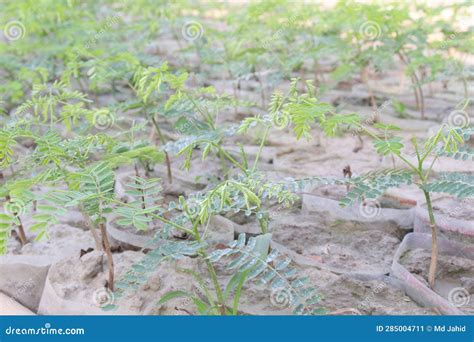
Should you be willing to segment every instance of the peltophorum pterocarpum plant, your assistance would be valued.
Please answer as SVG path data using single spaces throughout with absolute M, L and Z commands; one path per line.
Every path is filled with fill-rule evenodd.
M 189 76 L 187 72 L 172 73 L 166 62 L 158 67 L 139 67 L 134 74 L 134 79 L 136 92 L 142 103 L 143 112 L 153 125 L 161 143 L 165 144 L 168 140 L 162 130 L 162 126 L 166 126 L 166 119 L 174 121 L 174 129 L 179 135 L 178 140 L 185 136 L 206 136 L 221 137 L 222 133 L 217 125 L 219 113 L 224 107 L 231 105 L 235 100 L 225 95 L 219 95 L 213 87 L 207 87 L 191 88 L 186 85 Z M 228 176 L 226 159 L 221 150 L 217 154 L 224 172 L 224 177 Z M 170 160 L 170 151 L 165 147 L 165 152 L 168 174 L 168 180 L 172 180 L 172 174 Z M 185 164 L 187 170 L 190 166 Z
M 372 138 L 374 147 L 378 153 L 384 156 L 392 155 L 402 163 L 402 167 L 383 170 L 352 178 L 349 182 L 351 188 L 346 197 L 341 201 L 341 205 L 346 206 L 357 200 L 375 199 L 384 193 L 389 188 L 398 187 L 402 185 L 415 184 L 423 194 L 428 212 L 432 238 L 431 259 L 429 270 L 428 281 L 431 287 L 434 287 L 438 260 L 438 233 L 432 200 L 432 193 L 439 192 L 447 193 L 459 198 L 474 197 L 474 184 L 472 176 L 455 172 L 442 175 L 435 175 L 434 168 L 440 156 L 446 156 L 467 162 L 474 160 L 474 151 L 465 146 L 465 142 L 470 139 L 474 131 L 465 122 L 462 127 L 444 124 L 430 136 L 424 140 L 414 137 L 410 138 L 410 151 L 406 145 L 402 137 L 396 134 L 402 130 L 395 125 L 379 123 L 370 128 L 358 124 L 361 130 Z
M 163 304 L 174 298 L 183 297 L 194 303 L 199 314 L 237 314 L 240 298 L 247 282 L 253 280 L 269 285 L 273 292 L 284 291 L 291 299 L 291 306 L 295 314 L 310 314 L 324 312 L 316 306 L 320 299 L 315 288 L 310 285 L 307 278 L 301 278 L 289 258 L 270 246 L 271 237 L 270 214 L 267 205 L 276 202 L 288 207 L 298 198 L 292 191 L 301 185 L 295 181 L 290 184 L 269 182 L 259 170 L 259 160 L 272 129 L 283 129 L 292 126 L 298 138 L 309 137 L 312 126 L 317 122 L 326 134 L 334 135 L 342 125 L 351 125 L 358 121 L 357 116 L 337 114 L 329 104 L 318 101 L 314 96 L 314 88 L 310 82 L 304 83 L 306 92 L 302 93 L 297 91 L 298 79 L 294 79 L 289 90 L 285 94 L 275 93 L 272 97 L 267 114 L 248 118 L 228 134 L 248 134 L 255 127 L 260 126 L 259 147 L 252 162 L 242 146 L 239 155 L 228 152 L 222 144 L 226 137 L 203 132 L 199 135 L 183 137 L 175 143 L 168 143 L 168 151 L 185 155 L 185 166 L 189 168 L 194 154 L 201 150 L 202 158 L 209 158 L 212 151 L 217 156 L 221 155 L 234 169 L 230 177 L 210 186 L 207 190 L 179 198 L 178 203 L 170 202 L 167 208 L 151 208 L 146 212 L 164 223 L 163 228 L 154 240 L 161 242 L 161 246 L 151 252 L 119 282 L 119 292 L 135 289 L 144 281 L 144 274 L 154 269 L 158 263 L 164 260 L 179 259 L 186 255 L 199 256 L 205 264 L 208 272 L 207 276 L 188 270 L 183 270 L 193 276 L 200 289 L 199 293 L 177 290 L 165 294 L 157 304 Z M 244 235 L 222 248 L 218 248 L 208 241 L 208 228 L 210 218 L 219 215 L 233 214 L 243 212 L 247 217 L 256 217 L 261 233 L 248 239 Z M 128 204 L 120 212 L 124 221 L 132 222 L 133 218 L 145 221 L 144 211 L 141 207 Z M 233 273 L 225 288 L 221 285 L 214 263 L 224 266 Z M 188 240 L 176 241 L 170 233 L 174 230 L 181 231 Z M 171 219 L 166 219 L 163 213 L 174 214 Z
M 8 201 L 4 206 L 6 213 L 2 215 L 1 251 L 6 253 L 6 240 L 15 226 L 22 245 L 27 243 L 27 231 L 36 234 L 37 240 L 48 236 L 48 227 L 52 224 L 58 223 L 60 217 L 65 215 L 70 207 L 77 207 L 81 213 L 95 240 L 97 250 L 103 250 L 107 257 L 109 268 L 108 288 L 114 290 L 114 265 L 111 247 L 107 232 L 107 214 L 111 213 L 114 196 L 115 175 L 113 169 L 125 164 L 141 163 L 150 164 L 163 161 L 163 154 L 154 147 L 137 141 L 132 144 L 119 140 L 118 137 L 127 136 L 127 132 L 119 132 L 114 136 L 91 132 L 103 128 L 98 124 L 101 114 L 109 118 L 109 108 L 91 109 L 76 107 L 76 103 L 65 103 L 65 100 L 86 100 L 74 92 L 70 95 L 63 84 L 53 84 L 52 88 L 46 86 L 40 89 L 51 89 L 46 94 L 34 93 L 33 98 L 18 111 L 16 115 L 22 117 L 32 113 L 30 120 L 20 119 L 13 121 L 0 131 L 0 144 L 2 159 L 2 169 L 7 167 L 13 172 L 10 178 L 1 188 L 1 192 Z M 33 223 L 30 227 L 25 227 L 20 216 L 26 213 L 32 215 Z M 77 134 L 71 138 L 64 138 L 59 132 L 63 126 L 66 135 L 72 135 L 75 128 L 84 134 Z M 44 188 L 44 192 L 36 192 L 34 188 L 40 186 Z M 14 151 L 20 147 L 24 150 L 21 156 Z M 28 148 L 21 145 L 29 141 Z M 102 162 L 95 162 L 96 158 L 102 159 Z
M 356 200 L 369 201 L 389 188 L 405 184 L 417 184 L 424 199 L 417 209 L 429 213 L 433 234 L 433 255 L 429 278 L 433 278 L 436 261 L 436 224 L 440 225 L 434 192 L 445 191 L 459 197 L 472 195 L 472 174 L 442 173 L 452 166 L 463 170 L 463 163 L 448 164 L 447 159 L 472 160 L 471 142 L 461 143 L 473 130 L 468 127 L 453 127 L 452 121 L 437 132 L 419 132 L 413 140 L 391 123 L 410 125 L 416 108 L 427 121 L 415 123 L 425 128 L 443 116 L 442 108 L 450 108 L 459 94 L 468 100 L 470 69 L 465 57 L 473 53 L 468 24 L 469 4 L 382 4 L 351 1 L 320 5 L 280 1 L 250 3 L 240 7 L 206 2 L 162 4 L 146 1 L 116 1 L 100 3 L 91 0 L 59 2 L 26 0 L 5 2 L 0 23 L 0 203 L 0 252 L 12 257 L 47 252 L 64 241 L 74 247 L 63 254 L 47 276 L 69 264 L 84 266 L 96 261 L 92 282 L 69 282 L 78 269 L 58 280 L 61 288 L 75 288 L 58 295 L 64 299 L 82 300 L 96 287 L 108 286 L 107 295 L 122 307 L 133 301 L 132 310 L 146 312 L 224 315 L 284 312 L 271 299 L 289 299 L 290 309 L 284 313 L 321 314 L 320 306 L 333 307 L 331 292 L 349 283 L 331 268 L 327 275 L 337 282 L 326 287 L 319 276 L 341 250 L 319 244 L 324 235 L 285 234 L 297 228 L 278 224 L 299 217 L 297 211 L 306 212 L 306 197 L 298 198 L 310 186 L 320 184 L 347 187 L 346 205 Z M 380 155 L 390 155 L 393 163 L 388 169 L 372 170 L 377 159 L 359 146 L 352 153 L 345 145 L 345 128 L 356 129 L 361 142 L 370 137 Z M 291 132 L 298 139 L 337 135 L 335 144 L 291 143 Z M 350 111 L 375 113 L 365 123 Z M 364 253 L 365 263 L 380 251 L 373 249 L 344 255 Z M 318 176 L 344 168 L 343 174 L 333 178 Z M 359 298 L 359 286 L 350 290 L 349 299 Z M 125 275 L 118 275 L 126 264 L 136 262 Z M 121 295 L 134 290 L 141 291 L 120 302 Z M 358 235 L 346 236 L 348 244 L 355 245 Z M 316 283 L 329 290 L 326 300 L 318 301 L 324 292 Z M 319 219 L 307 223 L 324 230 Z M 70 305 L 54 307 L 54 313 L 68 309 Z M 339 243 L 334 229 L 329 242 Z M 468 111 L 468 104 L 454 109 Z M 387 261 L 394 254 L 384 250 Z M 295 76 L 314 81 L 299 82 Z M 373 171 L 359 175 L 361 169 Z M 176 169 L 181 161 L 184 171 Z
M 188 269 L 180 270 L 193 276 L 201 291 L 197 293 L 178 290 L 166 293 L 157 303 L 161 305 L 174 298 L 185 298 L 195 304 L 198 313 L 208 315 L 219 315 L 238 314 L 239 300 L 242 294 L 244 284 L 251 280 L 270 285 L 272 290 L 280 290 L 288 293 L 295 313 L 313 314 L 314 307 L 320 299 L 315 288 L 310 286 L 307 278 L 298 277 L 296 269 L 291 265 L 291 259 L 270 248 L 271 235 L 265 225 L 261 234 L 246 241 L 245 235 L 241 235 L 238 240 L 231 242 L 224 248 L 218 248 L 208 241 L 208 230 L 209 221 L 213 216 L 242 211 L 249 215 L 262 213 L 263 200 L 267 198 L 289 203 L 296 198 L 285 187 L 250 180 L 244 175 L 241 179 L 227 180 L 205 193 L 197 193 L 186 198 L 180 196 L 178 203 L 170 202 L 167 208 L 150 207 L 146 210 L 131 204 L 122 204 L 124 209 L 119 211 L 122 221 L 140 217 L 144 220 L 146 213 L 164 223 L 163 230 L 152 240 L 161 242 L 160 247 L 148 253 L 144 259 L 136 265 L 118 283 L 118 297 L 121 292 L 134 289 L 147 277 L 143 275 L 153 270 L 157 264 L 166 260 L 180 259 L 186 256 L 198 256 L 206 266 L 207 276 Z M 222 287 L 216 269 L 217 262 L 233 273 L 226 285 Z M 183 241 L 173 239 L 172 231 L 181 231 L 188 237 Z M 172 219 L 166 219 L 163 213 L 174 213 Z M 322 312 L 317 308 L 317 313 Z

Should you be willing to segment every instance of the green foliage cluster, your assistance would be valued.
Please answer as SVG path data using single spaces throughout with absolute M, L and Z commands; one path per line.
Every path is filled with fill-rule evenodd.
M 48 226 L 57 223 L 71 210 L 79 210 L 96 240 L 96 248 L 106 251 L 109 264 L 108 287 L 119 296 L 138 287 L 160 262 L 192 256 L 200 258 L 207 268 L 206 275 L 186 270 L 204 290 L 204 296 L 178 291 L 166 294 L 158 303 L 178 297 L 190 298 L 200 314 L 237 314 L 240 297 L 247 281 L 258 281 L 273 290 L 283 288 L 290 294 L 294 314 L 319 314 L 324 312 L 318 305 L 320 296 L 289 258 L 271 247 L 271 204 L 293 205 L 306 184 L 347 184 L 350 190 L 341 205 L 378 197 L 389 188 L 414 183 L 422 190 L 430 204 L 430 192 L 445 192 L 461 198 L 474 195 L 472 176 L 457 174 L 432 176 L 434 162 L 443 155 L 462 160 L 474 159 L 474 154 L 464 143 L 473 133 L 471 128 L 444 125 L 425 142 L 411 141 L 416 161 L 409 155 L 397 126 L 378 124 L 367 127 L 358 114 L 344 113 L 319 99 L 326 90 L 359 76 L 367 83 L 372 105 L 376 104 L 367 76 L 368 69 L 380 73 L 401 60 L 412 81 L 419 108 L 423 117 L 423 86 L 436 80 L 466 82 L 470 71 L 453 56 L 457 53 L 472 53 L 474 47 L 469 32 L 461 32 L 452 24 L 466 11 L 467 3 L 438 9 L 416 4 L 423 20 L 411 17 L 409 5 L 398 3 L 387 6 L 341 2 L 330 8 L 280 1 L 255 2 L 229 12 L 223 4 L 177 2 L 163 5 L 147 1 L 30 1 L 9 1 L 3 11 L 0 24 L 14 19 L 20 23 L 20 39 L 0 41 L 0 99 L 2 127 L 0 131 L 0 197 L 4 199 L 4 213 L 0 214 L 0 253 L 6 253 L 11 232 L 15 231 L 24 245 L 33 234 L 37 240 L 48 237 Z M 372 138 L 376 153 L 398 157 L 407 168 L 382 170 L 349 179 L 312 178 L 277 182 L 268 180 L 258 168 L 262 153 L 271 132 L 293 129 L 296 139 L 313 137 L 315 128 L 330 137 L 355 129 Z M 150 240 L 150 246 L 158 244 L 121 279 L 115 281 L 113 258 L 106 227 L 113 216 L 119 225 L 145 230 L 158 227 L 158 234 Z M 197 154 L 203 159 L 219 160 L 221 171 L 203 190 L 164 203 L 162 184 L 173 182 L 172 161 L 182 159 L 184 170 L 190 170 Z M 223 249 L 209 243 L 205 228 L 213 216 L 240 213 L 256 219 L 262 232 L 255 237 L 240 236 Z M 171 37 L 179 49 L 178 57 L 144 52 L 161 37 Z M 116 195 L 117 173 L 132 165 L 137 173 L 124 184 L 129 202 Z M 257 82 L 262 103 L 247 102 L 241 94 L 242 84 L 249 81 Z M 223 75 L 232 79 L 232 94 L 220 93 L 206 81 Z M 222 114 L 256 109 L 262 114 L 248 115 L 238 124 L 227 124 Z M 258 139 L 258 151 L 251 161 L 241 142 L 246 135 Z M 215 265 L 224 266 L 233 274 L 225 288 L 219 281 Z M 221 9 L 226 16 L 213 18 L 226 24 L 225 31 L 214 27 L 208 11 Z M 167 165 L 167 180 L 159 179 L 152 168 L 163 163 Z M 191 21 L 199 37 L 189 37 L 184 28 Z M 321 62 L 326 59 L 331 60 L 328 80 Z M 439 14 L 444 10 L 452 11 L 449 21 Z M 33 223 L 26 228 L 24 217 L 32 217 Z M 239 153 L 225 147 L 238 144 Z M 183 233 L 183 240 L 176 239 L 175 231 Z M 427 39 L 435 31 L 440 39 Z M 398 111 L 405 112 L 404 104 L 398 103 Z

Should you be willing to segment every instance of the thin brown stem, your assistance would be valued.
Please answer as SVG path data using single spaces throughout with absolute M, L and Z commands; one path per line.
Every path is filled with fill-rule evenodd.
M 114 291 L 114 263 L 110 245 L 107 232 L 106 227 L 104 222 L 101 222 L 99 225 L 101 231 L 103 247 L 107 257 L 108 265 L 108 281 L 107 286 L 109 290 Z
M 165 150 L 165 157 L 167 168 L 167 175 L 170 185 L 172 182 L 172 178 L 171 163 L 169 155 Z
M 378 110 L 376 100 L 371 87 L 370 84 L 369 76 L 368 75 L 368 70 L 365 66 L 362 70 L 361 77 L 368 90 L 369 97 L 372 108 L 374 112 L 374 121 L 377 122 L 378 120 Z
M 17 226 L 18 228 L 18 236 L 20 240 L 22 246 L 26 245 L 27 241 L 28 243 L 26 236 L 24 228 L 21 220 L 20 217 L 17 218 L 19 223 Z
M 85 221 L 87 226 L 90 230 L 92 234 L 96 246 L 96 250 L 99 251 L 103 250 L 97 230 L 94 224 L 88 215 L 84 213 L 84 210 L 82 204 L 80 207 L 79 205 L 79 210 L 83 217 Z
M 420 112 L 421 116 L 421 120 L 425 118 L 424 98 L 423 91 L 421 85 L 420 79 L 418 77 L 415 71 L 413 71 L 410 75 L 413 87 L 414 87 L 415 93 L 415 97 L 417 108 Z M 406 66 L 409 64 L 409 60 L 407 56 L 405 56 L 403 52 L 399 51 L 398 54 L 401 60 Z
M 356 136 L 358 140 L 358 144 L 353 148 L 353 152 L 356 153 L 362 150 L 364 146 L 364 142 L 362 138 L 358 132 L 357 131 Z
M 432 245 L 431 258 L 429 270 L 428 281 L 431 287 L 434 288 L 438 259 L 438 252 L 437 231 L 436 224 L 433 212 L 433 209 L 431 199 L 429 192 L 423 190 L 425 197 L 428 211 L 429 215 L 430 225 L 432 237 Z
M 350 181 L 352 177 L 352 171 L 350 165 L 347 165 L 343 170 L 343 175 L 345 179 L 346 177 L 350 180 L 349 181 L 346 186 L 346 191 L 349 192 L 350 190 Z

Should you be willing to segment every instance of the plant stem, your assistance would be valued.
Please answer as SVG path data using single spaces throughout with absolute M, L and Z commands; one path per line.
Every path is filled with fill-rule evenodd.
M 255 74 L 257 79 L 260 85 L 261 99 L 262 108 L 266 107 L 265 106 L 265 90 L 264 85 L 260 77 L 256 72 Z
M 169 182 L 172 183 L 172 175 L 169 155 L 165 150 L 165 156 L 167 167 L 167 174 Z
M 419 93 L 420 99 L 420 107 L 421 119 L 425 119 L 425 113 L 424 96 L 422 86 L 420 83 L 418 83 L 417 87 Z M 414 72 L 414 76 L 417 81 L 418 82 L 419 82 L 416 75 Z
M 469 99 L 469 94 L 468 85 L 466 79 L 467 78 L 462 77 L 462 81 L 464 93 L 464 99 Z
M 101 222 L 99 225 L 101 231 L 103 247 L 107 257 L 108 263 L 108 282 L 107 286 L 109 290 L 114 291 L 114 265 L 113 258 L 107 233 L 105 223 Z
M 374 95 L 369 81 L 368 70 L 367 66 L 363 66 L 361 73 L 361 77 L 368 90 L 369 97 L 372 108 L 374 112 L 375 122 L 377 122 L 379 118 L 378 117 L 378 110 L 375 97 Z
M 17 212 L 18 225 L 17 223 L 18 232 L 18 236 L 20 240 L 22 246 L 26 245 L 27 241 L 27 240 L 24 228 L 20 217 L 18 213 Z M 12 201 L 10 195 L 7 195 L 5 196 L 6 202 Z
M 421 118 L 422 119 L 426 118 L 425 117 L 424 112 L 424 98 L 420 80 L 419 79 L 414 70 L 410 75 L 411 80 L 414 87 L 415 93 L 415 97 L 417 105 L 417 109 L 420 110 Z M 402 62 L 407 66 L 410 64 L 409 60 L 407 56 L 405 56 L 403 51 L 399 51 L 398 54 Z
M 79 204 L 78 208 L 85 221 L 87 226 L 90 230 L 96 245 L 96 250 L 99 251 L 103 249 L 101 245 L 99 237 L 95 226 L 90 217 L 85 212 L 83 204 Z M 63 173 L 64 180 L 69 190 L 71 187 L 69 180 L 68 182 L 68 177 L 67 170 L 64 168 L 58 166 L 59 170 Z
M 213 283 L 213 285 L 216 291 L 217 299 L 219 303 L 218 305 L 221 315 L 226 315 L 226 307 L 223 295 L 222 290 L 218 281 L 216 272 L 211 262 L 207 259 L 207 254 L 203 253 L 204 258 L 210 275 Z
M 413 170 L 416 174 L 420 174 L 419 169 L 415 166 L 413 164 L 400 154 L 394 154 Z M 378 141 L 383 141 L 377 135 L 373 133 L 364 126 L 363 125 L 359 125 L 359 128 L 362 130 L 371 137 Z
M 26 245 L 28 241 L 27 240 L 24 228 L 21 220 L 19 216 L 18 218 L 18 223 L 19 221 L 18 228 L 18 235 L 22 246 Z
M 226 315 L 226 307 L 224 297 L 214 268 L 211 262 L 210 262 L 206 253 L 202 248 L 199 252 L 205 261 L 207 267 L 216 292 L 218 303 L 219 310 L 222 315 Z M 201 237 L 199 233 L 198 226 L 199 221 L 195 221 L 193 224 L 193 230 L 192 234 L 197 242 L 201 242 Z
M 218 155 L 221 165 L 224 176 L 224 179 L 227 180 L 229 179 L 229 170 L 226 164 L 226 162 L 224 156 L 220 150 L 218 153 Z
M 90 218 L 85 212 L 82 205 L 79 205 L 79 210 L 92 234 L 96 246 L 96 250 L 99 251 L 103 250 L 96 228 L 94 224 Z
M 248 175 L 248 173 L 246 169 L 239 163 L 226 151 L 219 145 L 215 145 L 221 153 L 235 166 L 245 173 L 245 175 Z
M 264 217 L 260 219 L 258 219 L 260 228 L 263 235 L 264 234 L 268 233 L 268 217 Z
M 149 212 L 148 215 L 159 220 L 164 223 L 172 226 L 177 229 L 182 231 L 190 235 L 194 235 L 193 231 L 173 222 L 159 215 Z M 135 207 L 129 203 L 125 203 L 115 199 L 107 199 L 111 202 L 128 207 L 133 208 Z
M 198 113 L 201 115 L 205 122 L 207 122 L 212 129 L 214 130 L 215 128 L 214 121 L 211 115 L 206 110 L 206 113 L 202 110 L 193 98 L 192 96 L 185 92 L 186 93 L 184 93 L 187 98 L 193 105 Z
M 270 129 L 269 125 L 265 130 L 258 150 L 257 153 L 252 169 L 252 172 L 254 172 L 256 168 L 262 151 L 268 135 Z
M 143 188 L 140 190 L 141 194 L 140 198 L 141 200 L 141 206 L 144 211 L 146 208 L 145 196 Z M 137 178 L 141 178 L 140 175 L 138 167 L 139 166 L 135 163 L 134 165 L 135 175 Z M 135 183 L 138 185 L 139 185 L 138 179 Z M 145 212 L 145 217 L 149 217 L 148 216 Z
M 434 288 L 436 274 L 438 255 L 437 231 L 435 218 L 433 213 L 433 209 L 431 199 L 429 192 L 425 190 L 423 190 L 425 197 L 427 205 L 429 216 L 431 230 L 432 236 L 432 243 L 431 260 L 429 270 L 428 281 L 431 287 Z
M 167 168 L 167 172 L 168 180 L 171 185 L 172 182 L 172 177 L 171 164 L 169 156 L 167 152 L 165 151 L 164 150 Z M 160 140 L 160 141 L 163 145 L 165 144 L 165 140 L 164 137 L 154 116 L 152 116 L 152 121 L 154 125 Z
M 412 142 L 414 146 L 418 162 L 418 174 L 421 180 L 422 184 L 420 187 L 424 194 L 427 205 L 429 216 L 430 225 L 432 238 L 432 248 L 428 279 L 431 288 L 434 288 L 436 274 L 438 255 L 438 251 L 437 232 L 436 223 L 433 211 L 432 203 L 430 193 L 422 188 L 423 185 L 427 180 L 435 162 L 438 156 L 435 157 L 425 175 L 423 173 L 423 164 L 426 157 L 431 153 L 432 149 L 428 150 L 422 158 L 419 151 L 418 144 L 416 138 L 413 138 Z

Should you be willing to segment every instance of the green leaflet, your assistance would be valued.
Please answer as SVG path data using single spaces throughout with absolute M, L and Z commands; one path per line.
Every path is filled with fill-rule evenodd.
M 178 291 L 170 291 L 163 295 L 157 303 L 157 305 L 161 305 L 175 298 L 183 298 L 192 297 L 193 295 L 184 291 Z
M 436 192 L 447 193 L 456 197 L 461 198 L 470 197 L 474 197 L 474 177 L 471 175 L 462 174 L 458 173 L 450 173 L 441 175 L 441 178 L 430 182 L 424 186 L 424 190 L 431 192 Z
M 298 278 L 297 273 L 291 265 L 292 261 L 289 257 L 280 255 L 276 249 L 273 249 L 269 255 L 268 250 L 271 237 L 271 233 L 249 238 L 248 242 L 245 245 L 245 234 L 240 234 L 238 239 L 228 244 L 228 248 L 221 250 L 215 251 L 209 255 L 209 259 L 214 263 L 224 263 L 229 270 L 233 270 L 234 275 L 227 287 L 225 292 L 228 297 L 232 290 L 243 286 L 245 279 L 239 278 L 238 274 L 248 280 L 252 280 L 263 284 L 270 285 L 270 289 L 277 294 L 280 292 L 288 292 L 295 315 L 296 314 L 308 313 L 310 307 L 316 305 L 319 300 L 314 296 L 315 288 L 305 286 L 305 278 Z M 299 305 L 303 305 L 304 310 L 299 310 Z M 234 301 L 234 312 L 237 304 Z
M 358 200 L 370 199 L 374 199 L 383 194 L 387 189 L 399 187 L 401 185 L 407 185 L 411 184 L 413 175 L 410 171 L 401 169 L 389 169 L 370 173 L 357 177 L 355 177 L 348 181 L 351 186 L 350 190 L 340 202 L 340 205 L 344 207 L 349 205 Z
M 390 154 L 394 154 L 399 155 L 404 145 L 402 142 L 402 138 L 396 137 L 392 138 L 383 140 L 375 140 L 373 143 L 377 153 L 381 154 L 385 156 Z

